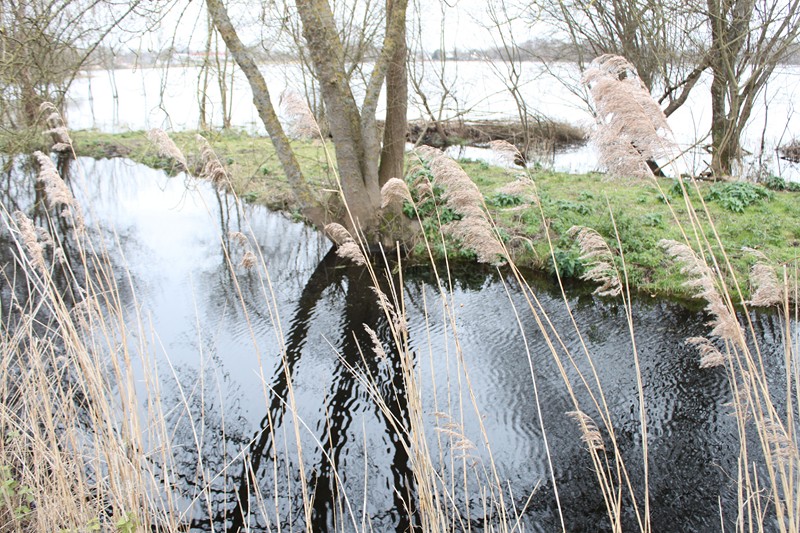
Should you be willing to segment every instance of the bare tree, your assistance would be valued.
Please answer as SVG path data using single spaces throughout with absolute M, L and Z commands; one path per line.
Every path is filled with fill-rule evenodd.
M 757 98 L 765 88 L 775 68 L 790 51 L 800 32 L 800 0 L 707 0 L 704 11 L 711 39 L 708 60 L 712 75 L 711 91 L 712 111 L 711 135 L 712 139 L 712 172 L 718 176 L 729 176 L 742 155 L 741 136 L 750 117 Z
M 298 0 L 295 5 L 299 17 L 306 46 L 325 107 L 327 120 L 333 140 L 343 196 L 350 212 L 333 214 L 333 218 L 353 230 L 362 231 L 371 241 L 379 240 L 380 187 L 391 177 L 402 177 L 403 155 L 407 104 L 405 62 L 406 47 L 405 32 L 407 0 L 386 0 L 386 25 L 382 47 L 367 81 L 364 98 L 360 109 L 354 96 L 345 60 L 345 50 L 331 6 L 327 0 Z M 254 102 L 278 153 L 296 196 L 312 221 L 318 224 L 327 223 L 330 213 L 313 212 L 313 196 L 300 170 L 270 101 L 268 88 L 249 51 L 243 46 L 221 0 L 206 0 L 213 21 L 237 63 L 247 77 L 254 95 Z M 387 106 L 386 125 L 382 144 L 376 118 L 378 99 L 385 80 L 387 84 Z M 401 128 L 403 141 L 396 138 Z
M 40 104 L 45 101 L 51 101 L 61 108 L 69 86 L 105 37 L 139 6 L 140 0 L 116 4 L 108 0 L 0 0 L 0 106 L 2 113 L 0 120 L 5 126 L 13 128 L 30 126 L 36 121 Z

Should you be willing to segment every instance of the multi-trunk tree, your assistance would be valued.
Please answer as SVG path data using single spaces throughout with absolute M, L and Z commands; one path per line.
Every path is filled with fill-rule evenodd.
M 344 49 L 331 7 L 327 0 L 297 0 L 295 5 L 310 62 L 325 108 L 327 127 L 333 141 L 344 208 L 333 212 L 328 208 L 319 207 L 315 192 L 309 186 L 298 165 L 290 144 L 270 100 L 269 88 L 252 56 L 239 37 L 222 0 L 207 0 L 208 10 L 212 20 L 238 65 L 245 74 L 252 89 L 255 105 L 270 137 L 299 204 L 308 218 L 317 225 L 335 221 L 343 224 L 352 231 L 359 230 L 372 242 L 380 240 L 380 224 L 381 188 L 391 177 L 402 178 L 403 170 L 407 107 L 406 44 L 406 22 L 407 0 L 386 0 L 385 11 L 386 22 L 382 46 L 367 81 L 364 98 L 360 105 L 355 98 L 346 67 Z M 386 109 L 385 124 L 382 137 L 376 117 L 379 96 L 385 83 L 386 89 Z

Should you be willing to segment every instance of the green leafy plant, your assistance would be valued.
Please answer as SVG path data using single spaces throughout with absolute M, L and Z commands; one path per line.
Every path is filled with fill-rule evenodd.
M 800 183 L 794 182 L 788 182 L 778 176 L 770 175 L 761 180 L 761 184 L 768 189 L 776 191 L 781 191 L 800 192 Z
M 748 207 L 762 200 L 772 198 L 772 193 L 763 187 L 746 182 L 732 182 L 730 183 L 718 183 L 712 186 L 704 199 L 718 204 L 725 209 L 738 213 L 742 213 Z
M 549 260 L 548 265 L 548 270 L 553 276 L 557 272 L 562 279 L 577 278 L 584 273 L 584 266 L 579 252 L 571 249 L 567 250 L 560 248 L 555 248 Z
M 503 208 L 518 206 L 525 202 L 520 195 L 514 194 L 504 193 L 497 193 L 487 198 L 487 204 Z

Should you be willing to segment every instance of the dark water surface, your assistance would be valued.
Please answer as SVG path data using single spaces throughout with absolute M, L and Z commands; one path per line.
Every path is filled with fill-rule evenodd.
M 418 522 L 408 496 L 417 490 L 407 453 L 392 422 L 408 424 L 408 397 L 396 392 L 403 389 L 399 357 L 391 348 L 389 328 L 365 270 L 343 263 L 330 250 L 330 243 L 316 232 L 281 215 L 216 194 L 206 183 L 174 177 L 125 160 L 78 160 L 71 165 L 69 182 L 88 219 L 114 253 L 120 279 L 129 273 L 136 291 L 124 305 L 154 329 L 149 335 L 180 477 L 171 481 L 186 494 L 186 519 L 197 530 L 303 530 L 304 524 L 295 428 L 299 428 L 303 465 L 317 530 L 405 531 Z M 561 530 L 542 428 L 546 435 L 567 531 L 606 531 L 609 527 L 602 496 L 576 422 L 565 415 L 574 408 L 560 371 L 518 287 L 502 274 L 474 267 L 453 275 L 444 300 L 430 269 L 407 269 L 402 285 L 428 443 L 444 479 L 479 478 L 495 464 L 509 514 L 520 513 L 525 532 Z M 651 517 L 654 531 L 720 531 L 720 500 L 727 530 L 734 516 L 738 438 L 724 369 L 699 370 L 696 352 L 685 345 L 685 338 L 707 333 L 704 313 L 660 300 L 638 297 L 632 304 L 649 428 Z M 593 360 L 637 491 L 643 489 L 638 397 L 631 342 L 622 307 L 577 289 L 567 298 Z M 533 289 L 576 364 L 565 361 L 565 373 L 584 409 L 599 421 L 575 368 L 589 375 L 589 367 L 562 298 L 551 280 L 534 282 Z M 33 212 L 35 193 L 29 170 L 19 161 L 4 171 L 2 196 L 5 207 Z M 487 519 L 476 488 L 465 494 L 459 484 L 451 495 L 464 520 L 456 529 L 483 530 Z M 754 318 L 765 359 L 782 360 L 781 321 L 767 313 Z M 232 262 L 237 265 L 246 250 L 227 236 L 234 230 L 246 233 L 251 247 L 263 255 L 270 278 L 260 269 L 229 268 L 222 242 L 230 244 Z M 387 405 L 382 411 L 357 376 L 370 375 Z M 388 357 L 376 356 L 364 324 L 378 332 Z M 296 417 L 289 407 L 287 376 L 292 378 Z M 635 517 L 628 505 L 625 530 L 635 528 Z M 4 232 L 1 262 L 8 268 L 7 236 Z M 532 374 L 536 379 L 542 421 L 536 407 Z

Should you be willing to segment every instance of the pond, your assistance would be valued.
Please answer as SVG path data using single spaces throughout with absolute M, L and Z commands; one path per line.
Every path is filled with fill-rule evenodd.
M 170 479 L 181 495 L 182 512 L 193 531 L 304 529 L 303 487 L 309 494 L 315 531 L 406 531 L 420 520 L 412 503 L 423 489 L 413 467 L 421 447 L 427 446 L 452 515 L 454 529 L 484 530 L 503 510 L 528 531 L 558 531 L 588 532 L 609 530 L 605 504 L 577 423 L 568 414 L 578 402 L 594 420 L 600 420 L 581 378 L 596 372 L 640 506 L 644 484 L 636 371 L 625 310 L 617 300 L 599 298 L 579 286 L 562 295 L 553 279 L 529 276 L 530 290 L 521 288 L 507 271 L 468 267 L 447 272 L 426 267 L 400 267 L 394 262 L 377 277 L 385 294 L 395 290 L 402 302 L 409 347 L 405 361 L 392 337 L 393 329 L 366 270 L 339 259 L 321 234 L 282 215 L 234 199 L 182 174 L 174 178 L 124 159 L 104 160 L 80 159 L 63 168 L 95 239 L 108 249 L 119 283 L 132 289 L 121 292 L 125 312 L 148 327 L 129 332 L 128 343 L 148 346 L 133 364 L 137 388 L 147 388 L 156 375 L 177 478 Z M 713 531 L 732 528 L 736 515 L 736 475 L 739 441 L 725 369 L 699 369 L 697 351 L 684 343 L 688 337 L 707 334 L 705 313 L 676 304 L 639 295 L 631 303 L 648 426 L 650 508 L 654 531 Z M 37 196 L 28 166 L 21 159 L 5 167 L 2 201 L 7 210 L 33 211 Z M 779 368 L 784 354 L 781 318 L 763 312 L 752 316 L 766 366 Z M 552 324 L 541 330 L 527 301 L 534 296 Z M 8 276 L 14 261 L 3 230 L 0 263 Z M 625 530 L 636 529 L 634 509 L 626 497 L 623 511 Z M 247 249 L 264 258 L 253 267 L 241 266 Z M 544 333 L 561 336 L 554 357 Z M 407 446 L 411 426 L 422 437 Z M 376 351 L 372 330 L 382 346 Z

